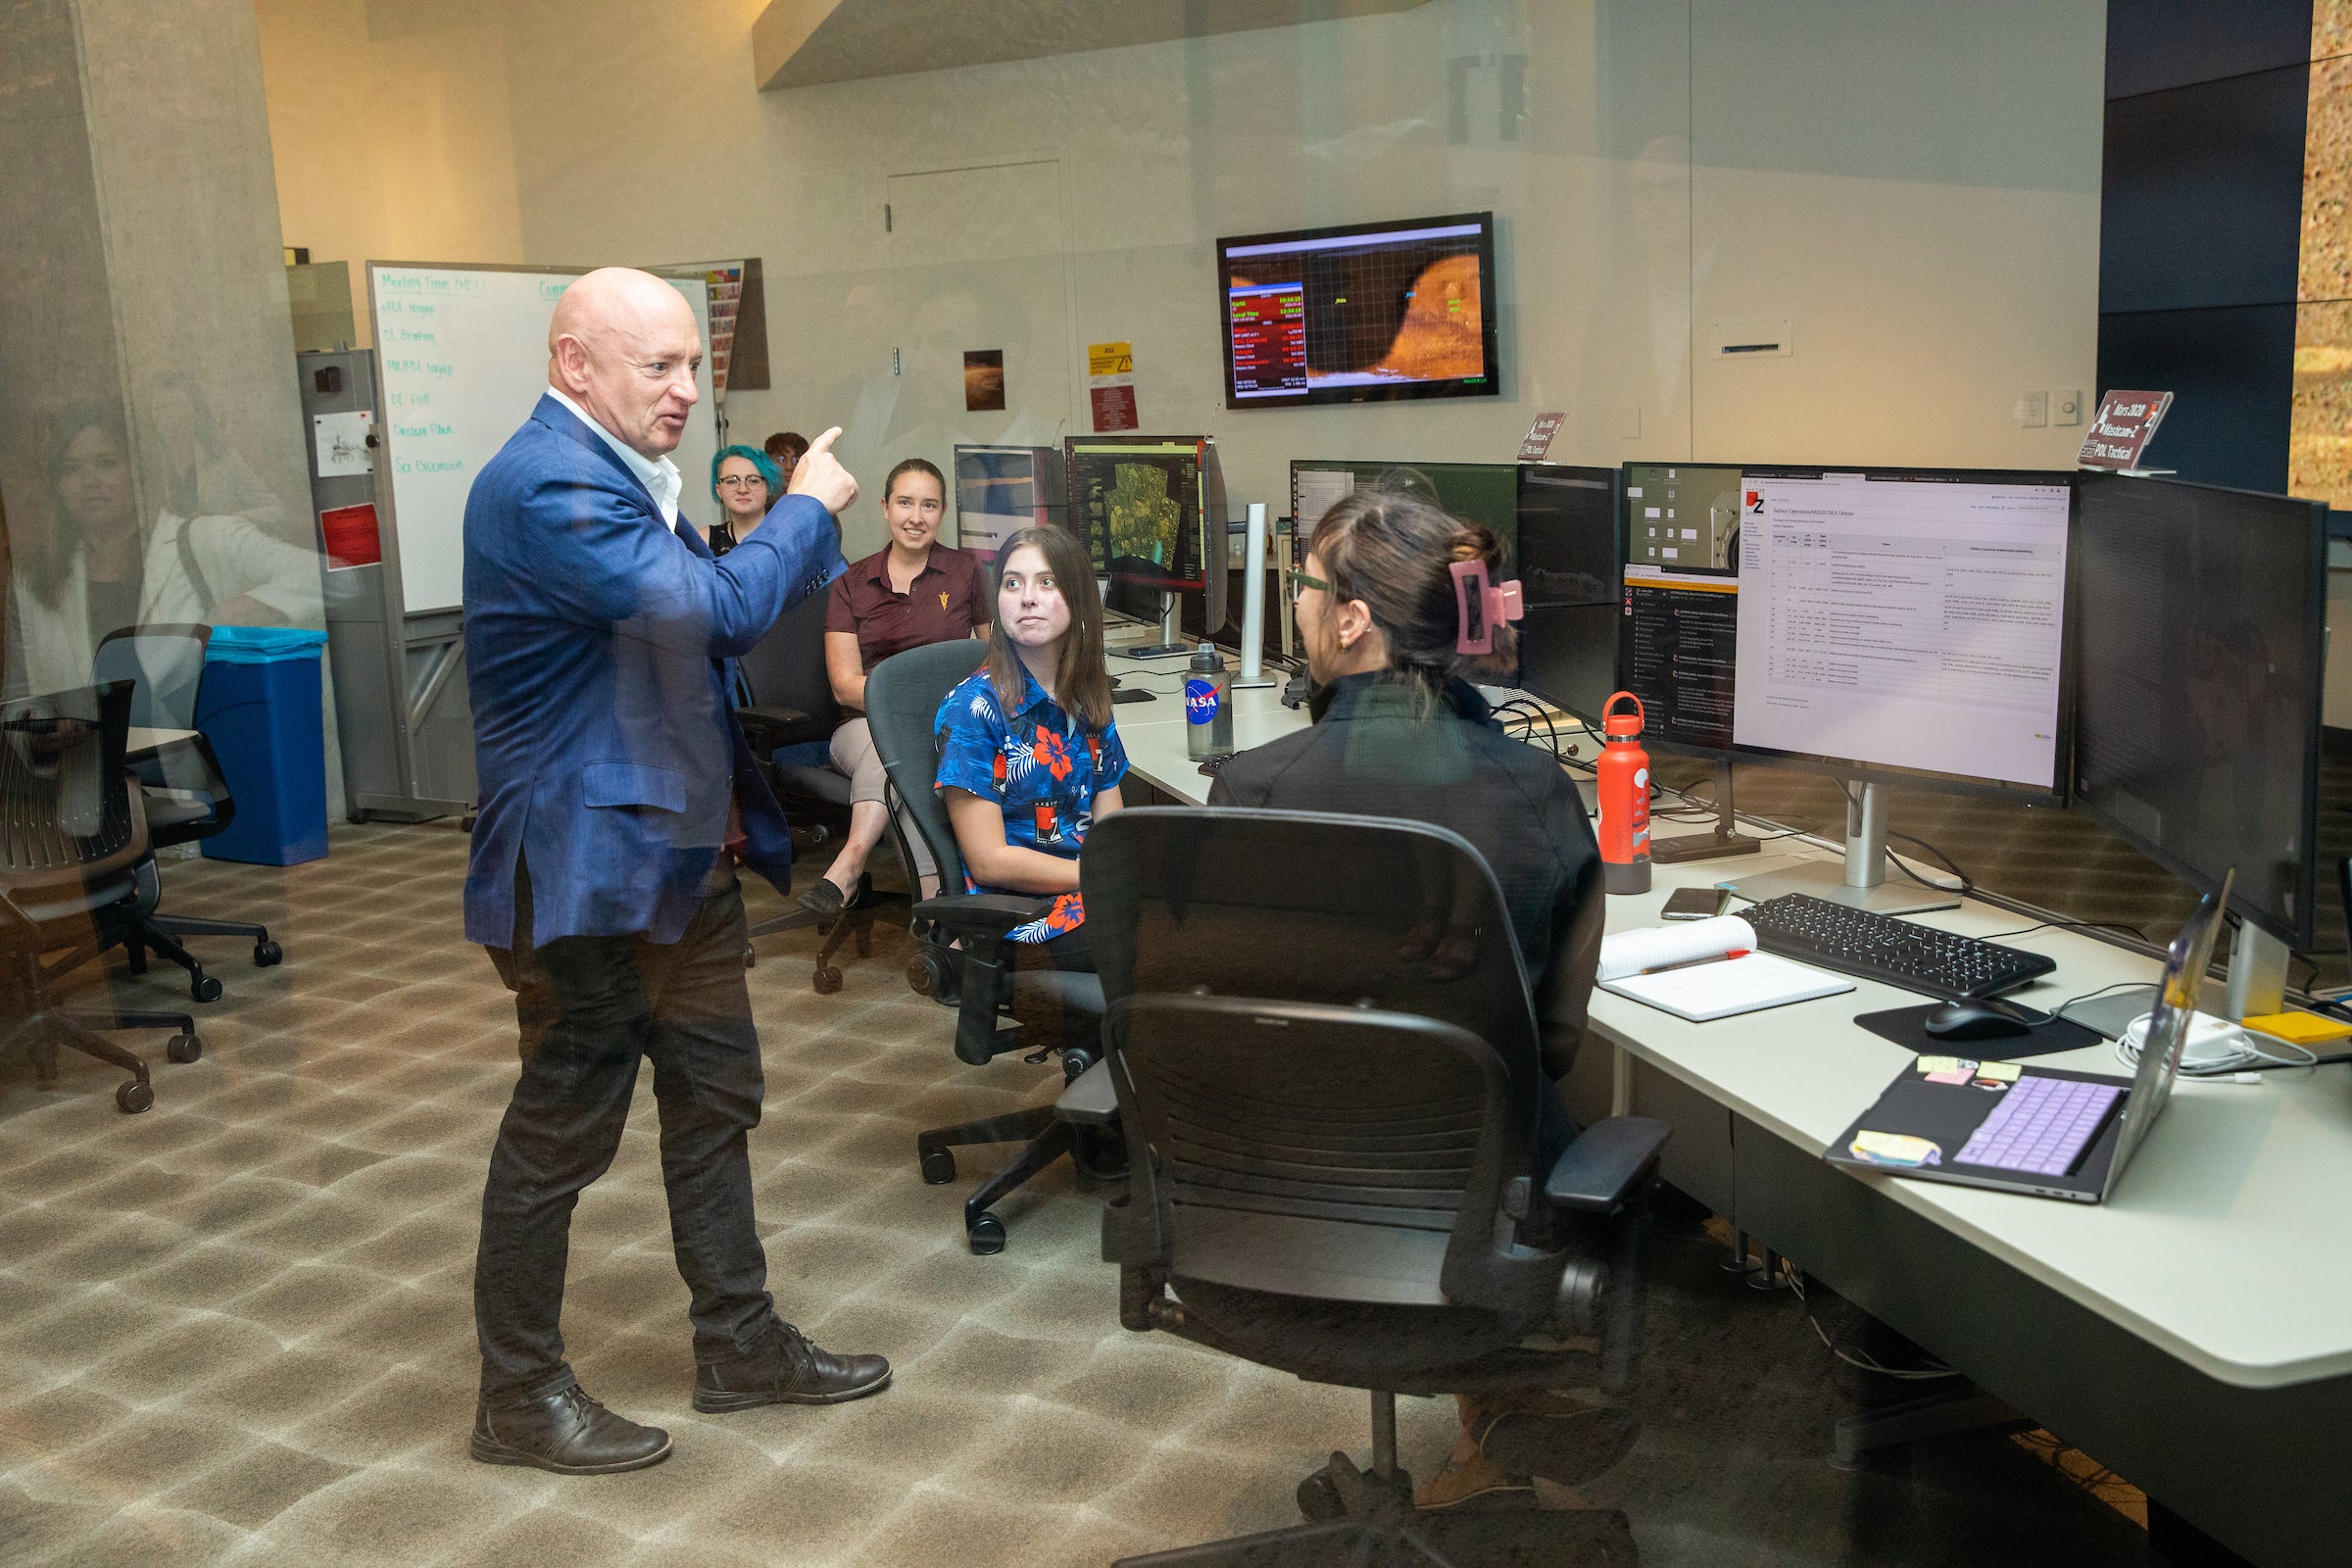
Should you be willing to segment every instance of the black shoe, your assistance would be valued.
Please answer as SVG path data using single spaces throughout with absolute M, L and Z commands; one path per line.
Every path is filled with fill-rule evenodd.
M 693 1402 L 696 1411 L 720 1414 L 771 1403 L 827 1404 L 843 1402 L 881 1392 L 891 1381 L 892 1371 L 886 1357 L 868 1354 L 838 1356 L 822 1350 L 789 1326 L 761 1351 L 753 1355 L 698 1364 Z
M 668 1456 L 671 1445 L 666 1431 L 638 1424 L 612 1412 L 573 1383 L 534 1398 L 492 1403 L 487 1397 L 479 1401 L 470 1444 L 470 1456 L 479 1462 L 536 1467 L 560 1474 L 599 1474 L 632 1470 L 656 1464 Z
M 829 878 L 820 874 L 809 887 L 797 894 L 796 899 L 801 906 L 816 916 L 821 928 L 828 928 L 840 915 L 848 902 L 839 886 Z

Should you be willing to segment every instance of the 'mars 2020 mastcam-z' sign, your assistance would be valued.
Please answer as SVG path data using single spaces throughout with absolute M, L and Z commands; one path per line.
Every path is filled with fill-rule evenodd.
M 2110 470 L 2134 469 L 2173 399 L 2171 392 L 2109 391 L 2104 397 L 2077 459 L 2080 466 Z

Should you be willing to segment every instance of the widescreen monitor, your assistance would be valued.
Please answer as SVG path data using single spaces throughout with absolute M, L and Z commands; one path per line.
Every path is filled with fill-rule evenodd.
M 1493 214 L 1477 213 L 1225 238 L 1218 241 L 1227 408 L 1241 410 L 1429 397 L 1491 396 L 1499 393 Z
M 1517 469 L 1517 575 L 1522 587 L 1525 616 L 1519 624 L 1518 686 L 1587 722 L 1596 722 L 1609 696 L 1616 690 L 1621 566 L 1617 469 L 1526 464 Z
M 2073 476 L 2051 472 L 1636 464 L 1623 470 L 1625 564 L 1621 594 L 1620 680 L 1646 708 L 1645 743 L 1719 758 L 1736 757 L 1879 782 L 1911 782 L 2062 804 L 2070 781 L 2067 605 Z
M 2199 892 L 2212 894 L 2234 867 L 2231 908 L 2291 948 L 2307 951 L 2315 945 L 2318 793 L 2326 616 L 2326 504 L 2158 479 L 2103 476 L 2082 480 L 2077 590 L 2079 670 L 2075 805 Z
M 1293 460 L 1290 466 L 1293 514 L 1301 558 L 1311 546 L 1314 526 L 1330 508 L 1361 488 L 1384 486 L 1420 495 L 1457 517 L 1487 527 L 1501 542 L 1506 562 L 1516 561 L 1520 486 L 1516 466 L 1503 464 L 1409 463 L 1387 460 Z

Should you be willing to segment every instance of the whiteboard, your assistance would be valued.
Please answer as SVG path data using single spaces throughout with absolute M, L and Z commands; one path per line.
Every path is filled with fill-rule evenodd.
M 369 262 L 367 278 L 381 393 L 384 495 L 391 511 L 404 609 L 409 613 L 455 609 L 462 601 L 464 509 L 474 478 L 522 424 L 547 387 L 548 330 L 557 299 L 585 269 L 541 269 Z M 716 410 L 708 353 L 696 378 L 700 397 L 673 460 L 683 475 L 681 514 L 709 521 L 717 504 L 708 498 L 708 477 L 716 448 Z M 668 279 L 688 301 L 707 348 L 709 340 L 709 284 L 696 277 Z

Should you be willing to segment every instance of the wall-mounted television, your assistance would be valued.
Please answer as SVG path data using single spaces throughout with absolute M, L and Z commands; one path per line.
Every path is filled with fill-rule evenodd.
M 1499 393 L 1493 214 L 1474 213 L 1219 239 L 1218 264 L 1225 322 L 1226 407 L 1240 410 Z

